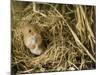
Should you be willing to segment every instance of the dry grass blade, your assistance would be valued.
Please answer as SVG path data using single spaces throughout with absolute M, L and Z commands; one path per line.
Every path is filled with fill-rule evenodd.
M 96 38 L 94 29 L 95 23 L 95 7 L 93 6 L 86 6 L 76 5 L 56 4 L 46 3 L 46 4 L 30 2 L 21 2 L 19 5 L 19 2 L 14 1 L 14 4 L 12 8 L 12 15 L 13 13 L 12 20 L 13 20 L 12 25 L 12 41 L 11 39 L 12 45 L 12 70 L 16 73 L 20 75 L 22 73 L 27 73 L 48 72 L 74 70 L 93 69 L 95 69 L 96 60 L 95 57 L 95 52 Z M 27 22 L 30 24 L 36 23 L 39 27 L 39 29 L 43 38 L 44 43 L 45 47 L 45 52 L 39 56 L 36 56 L 32 54 L 28 48 L 24 45 L 23 38 L 23 33 L 20 31 Z
M 67 24 L 75 40 L 77 44 L 78 45 L 83 48 L 83 49 L 89 56 L 94 62 L 96 62 L 95 58 L 92 56 L 88 50 L 88 48 L 87 50 L 85 46 L 84 48 L 84 46 L 80 41 L 75 33 L 68 24 Z

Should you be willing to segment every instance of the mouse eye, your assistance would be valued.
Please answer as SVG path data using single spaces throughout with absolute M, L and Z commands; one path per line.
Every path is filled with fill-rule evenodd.
M 29 33 L 31 33 L 31 29 L 30 28 Z

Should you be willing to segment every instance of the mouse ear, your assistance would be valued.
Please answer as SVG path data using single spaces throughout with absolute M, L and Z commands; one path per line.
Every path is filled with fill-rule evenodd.
M 41 25 L 40 23 L 34 23 L 35 26 L 39 33 L 41 33 L 42 30 Z
M 28 23 L 28 21 L 26 20 L 21 20 L 19 23 L 20 30 L 23 34 L 24 28 Z

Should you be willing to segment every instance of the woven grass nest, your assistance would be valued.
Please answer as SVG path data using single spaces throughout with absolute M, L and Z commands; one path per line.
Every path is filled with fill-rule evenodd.
M 86 6 L 78 5 L 58 4 L 54 4 L 48 3 L 42 4 L 44 3 L 25 2 L 18 2 L 14 1 L 12 7 L 12 30 L 11 28 L 12 36 L 11 42 L 12 44 L 12 48 L 11 53 L 12 51 L 12 58 L 11 56 L 12 62 L 11 66 L 12 68 L 12 72 L 17 73 L 27 73 L 46 72 L 65 71 L 78 70 L 82 70 L 95 69 L 96 59 L 96 48 L 95 50 L 96 45 L 95 26 L 96 26 L 95 19 L 95 6 Z M 33 23 L 37 23 L 41 32 L 45 45 L 46 49 L 44 53 L 39 56 L 36 56 L 31 53 L 29 49 L 25 47 L 23 40 L 23 34 L 21 33 L 21 29 L 26 21 L 27 21 L 32 24 Z

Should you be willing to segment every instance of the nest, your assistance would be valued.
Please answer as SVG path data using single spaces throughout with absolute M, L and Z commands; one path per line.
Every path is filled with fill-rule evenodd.
M 12 7 L 12 30 L 11 28 L 12 36 L 12 40 L 11 38 L 12 44 L 12 63 L 11 65 L 12 69 L 12 73 L 27 73 L 46 72 L 65 71 L 78 70 L 82 70 L 95 69 L 96 59 L 96 52 L 95 48 L 96 44 L 95 29 L 95 6 L 88 6 L 76 5 L 56 4 L 44 3 L 46 4 L 41 3 L 29 2 L 20 2 L 14 1 Z M 41 37 L 42 35 L 43 39 L 46 49 L 44 53 L 42 55 L 38 56 L 33 55 L 28 48 L 25 47 L 23 40 L 23 34 L 21 33 L 21 29 L 26 21 L 32 24 L 33 23 L 37 23 L 41 32 Z

